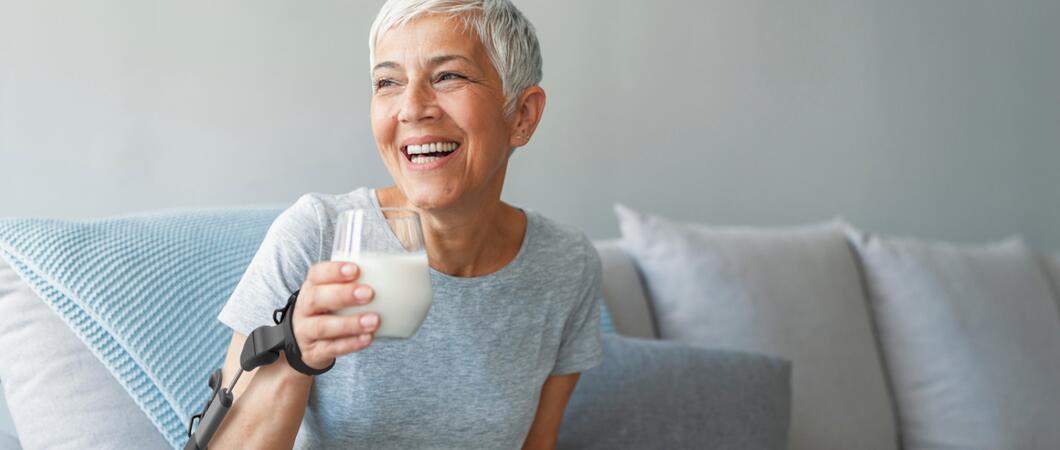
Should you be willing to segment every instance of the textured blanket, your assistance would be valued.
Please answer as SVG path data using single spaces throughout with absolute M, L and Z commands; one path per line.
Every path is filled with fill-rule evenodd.
M 16 270 L 24 281 L 60 316 L 120 382 L 174 448 L 181 448 L 186 440 L 187 420 L 201 409 L 210 395 L 206 382 L 208 375 L 222 364 L 231 332 L 215 318 L 241 277 L 281 207 L 214 210 L 172 210 L 87 221 L 23 218 L 0 219 L 0 255 Z

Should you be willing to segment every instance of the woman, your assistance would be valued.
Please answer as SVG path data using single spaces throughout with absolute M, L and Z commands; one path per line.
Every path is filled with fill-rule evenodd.
M 271 325 L 271 315 L 296 288 L 301 290 L 292 320 L 304 363 L 314 368 L 335 367 L 317 378 L 303 375 L 281 360 L 245 375 L 235 392 L 236 402 L 212 441 L 211 448 L 553 448 L 564 409 L 581 371 L 600 364 L 599 306 L 601 297 L 599 258 L 584 235 L 532 212 L 500 202 L 508 160 L 515 148 L 526 145 L 540 120 L 545 103 L 538 43 L 531 25 L 508 0 L 390 0 L 382 7 L 370 34 L 372 80 L 371 123 L 379 152 L 395 184 L 378 190 L 362 188 L 341 195 L 307 194 L 278 217 L 218 319 L 235 330 L 223 370 L 226 381 L 234 375 L 245 337 L 258 326 Z M 340 317 L 330 311 L 372 301 L 372 287 L 358 282 L 356 264 L 328 261 L 337 213 L 348 208 L 372 207 L 410 207 L 420 212 L 430 262 L 434 301 L 421 328 L 411 339 L 373 341 L 380 319 L 374 312 Z

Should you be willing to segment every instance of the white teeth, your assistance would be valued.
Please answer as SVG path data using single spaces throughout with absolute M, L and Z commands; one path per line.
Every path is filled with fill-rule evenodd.
M 428 156 L 415 156 L 411 158 L 412 163 L 417 165 L 422 164 L 426 164 L 432 162 L 436 160 L 441 159 L 440 157 Z
M 433 143 L 418 145 L 411 145 L 407 146 L 407 153 L 410 155 L 430 153 L 449 151 L 455 150 L 458 145 L 454 142 L 441 142 L 437 143 Z

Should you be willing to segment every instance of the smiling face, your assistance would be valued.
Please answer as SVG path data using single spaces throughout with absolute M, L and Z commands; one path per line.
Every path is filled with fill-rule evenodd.
M 460 19 L 429 14 L 415 19 L 380 36 L 375 52 L 376 59 L 372 74 L 374 92 L 371 103 L 371 124 L 380 155 L 397 186 L 412 205 L 423 210 L 438 210 L 499 197 L 510 152 L 519 142 L 514 139 L 513 126 L 504 116 L 505 101 L 501 79 L 479 39 L 472 30 L 465 30 Z

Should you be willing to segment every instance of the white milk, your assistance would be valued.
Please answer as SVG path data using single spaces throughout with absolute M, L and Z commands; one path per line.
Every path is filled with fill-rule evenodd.
M 432 301 L 431 280 L 427 255 L 423 252 L 410 254 L 360 254 L 356 259 L 345 255 L 333 255 L 332 261 L 352 261 L 360 267 L 360 275 L 356 282 L 370 286 L 374 291 L 374 299 L 367 304 L 337 310 L 334 314 L 343 315 L 372 311 L 379 314 L 381 322 L 375 336 L 409 338 L 416 332 L 426 316 Z

